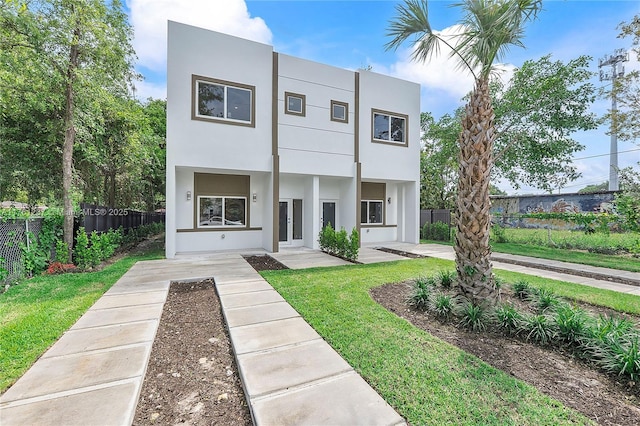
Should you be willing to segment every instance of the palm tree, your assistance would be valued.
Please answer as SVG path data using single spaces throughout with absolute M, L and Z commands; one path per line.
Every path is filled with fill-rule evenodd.
M 426 0 L 405 0 L 404 4 L 396 5 L 397 16 L 390 22 L 388 36 L 394 38 L 386 45 L 386 49 L 395 49 L 412 36 L 414 44 L 412 59 L 423 62 L 438 54 L 442 44 L 451 49 L 451 57 L 457 60 L 459 67 L 468 70 L 475 78 L 475 87 L 469 98 L 462 121 L 462 129 L 459 139 L 459 170 L 456 205 L 456 225 L 457 229 L 455 242 L 456 266 L 460 293 L 474 304 L 494 304 L 498 295 L 492 270 L 489 240 L 490 222 L 490 202 L 489 197 L 490 175 L 493 164 L 492 147 L 496 134 L 493 109 L 489 89 L 490 76 L 495 69 L 495 63 L 501 59 L 511 46 L 523 47 L 522 40 L 526 23 L 535 19 L 541 8 L 542 0 L 464 0 L 454 5 L 465 11 L 460 23 L 463 31 L 451 42 L 432 30 L 429 20 Z

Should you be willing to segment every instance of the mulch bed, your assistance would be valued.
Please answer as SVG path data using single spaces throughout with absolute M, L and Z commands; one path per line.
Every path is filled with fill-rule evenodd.
M 251 425 L 252 421 L 238 374 L 230 342 L 212 280 L 171 284 L 151 354 L 133 424 L 138 425 L 156 424 L 161 425 L 187 424 L 196 426 L 203 425 Z
M 244 259 L 258 272 L 266 270 L 280 270 L 289 269 L 289 268 L 269 255 L 253 255 L 251 256 L 244 256 Z
M 604 374 L 593 367 L 576 358 L 571 353 L 526 342 L 520 339 L 489 332 L 479 333 L 457 328 L 454 324 L 443 322 L 425 313 L 412 308 L 406 302 L 411 290 L 411 285 L 407 282 L 388 284 L 372 289 L 371 294 L 374 299 L 385 308 L 431 334 L 476 356 L 495 367 L 534 386 L 544 393 L 603 425 L 620 425 L 637 426 L 640 422 L 640 392 L 638 384 Z M 514 298 L 503 289 L 503 300 Z
M 398 255 L 409 258 L 426 258 L 427 256 L 422 255 L 414 253 L 389 248 L 385 247 L 376 247 L 377 250 L 389 253 Z

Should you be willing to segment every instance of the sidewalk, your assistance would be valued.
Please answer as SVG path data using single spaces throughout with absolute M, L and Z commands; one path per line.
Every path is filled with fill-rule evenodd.
M 528 274 L 551 279 L 569 282 L 636 295 L 640 295 L 640 273 L 636 273 L 606 268 L 594 267 L 586 265 L 499 253 L 494 253 L 492 257 L 494 268 Z M 404 243 L 389 243 L 384 245 L 386 247 L 427 256 L 451 260 L 455 260 L 455 254 L 452 246 L 436 244 L 421 244 L 417 245 Z M 622 284 L 625 282 L 637 282 L 639 285 Z M 593 275 L 598 278 L 584 277 L 585 274 Z
M 128 425 L 132 423 L 145 372 L 170 282 L 214 277 L 247 399 L 255 425 L 331 424 L 401 425 L 405 422 L 300 316 L 238 253 L 221 253 L 169 260 L 138 262 L 64 334 L 0 399 L 0 422 L 1 426 L 20 425 Z M 315 252 L 308 253 L 305 262 L 319 265 L 336 261 L 331 256 Z M 290 256 L 288 263 L 300 262 L 300 256 Z

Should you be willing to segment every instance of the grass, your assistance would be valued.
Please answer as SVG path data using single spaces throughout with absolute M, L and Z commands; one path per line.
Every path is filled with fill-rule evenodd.
M 38 276 L 11 287 L 0 296 L 0 392 L 4 392 L 14 382 L 72 325 L 78 320 L 80 316 L 134 264 L 138 261 L 162 258 L 162 253 L 156 249 L 150 252 L 127 256 L 96 272 L 66 274 L 62 275 Z
M 610 290 L 602 289 L 574 283 L 552 280 L 540 277 L 502 270 L 494 269 L 496 276 L 508 282 L 516 282 L 521 280 L 525 280 L 533 287 L 543 290 L 551 290 L 555 295 L 613 309 L 617 311 L 638 315 L 640 315 L 640 296 L 621 293 Z
M 303 270 L 268 271 L 261 273 L 305 319 L 403 416 L 412 424 L 508 425 L 592 424 L 587 418 L 539 392 L 533 387 L 430 335 L 391 313 L 373 301 L 367 292 L 372 288 L 390 282 L 397 282 L 451 267 L 453 262 L 439 259 L 417 259 L 379 264 Z
M 640 259 L 626 256 L 609 255 L 546 247 L 512 243 L 492 243 L 492 251 L 499 253 L 504 253 L 534 257 L 583 264 L 593 266 L 610 268 L 624 270 L 634 272 L 640 272 Z
M 491 243 L 493 253 L 503 253 L 555 260 L 599 267 L 611 268 L 633 272 L 640 272 L 640 259 L 628 256 L 599 254 L 574 250 L 548 247 L 524 243 Z M 452 246 L 452 242 L 421 240 L 421 244 L 438 244 Z

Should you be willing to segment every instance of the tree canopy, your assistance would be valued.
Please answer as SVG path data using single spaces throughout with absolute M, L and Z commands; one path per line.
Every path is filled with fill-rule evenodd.
M 536 60 L 529 60 L 516 70 L 509 82 L 503 84 L 496 80 L 492 83 L 492 96 L 495 115 L 496 136 L 493 147 L 495 162 L 492 177 L 494 183 L 500 178 L 506 178 L 515 189 L 524 184 L 550 192 L 580 177 L 572 161 L 573 155 L 585 147 L 572 137 L 576 131 L 594 129 L 599 122 L 589 109 L 594 101 L 596 89 L 589 81 L 592 74 L 589 70 L 589 57 L 583 56 L 567 62 L 554 61 L 548 55 Z M 457 153 L 463 107 L 450 114 L 446 114 L 437 121 L 427 113 L 423 120 L 422 187 L 422 205 L 443 206 L 455 197 L 455 188 L 450 179 L 458 166 Z M 436 170 L 441 170 L 441 174 L 432 173 Z

